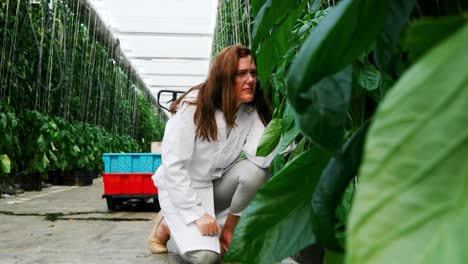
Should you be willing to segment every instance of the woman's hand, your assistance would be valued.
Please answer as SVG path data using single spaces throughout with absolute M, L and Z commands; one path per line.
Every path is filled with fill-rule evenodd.
M 197 226 L 200 232 L 203 236 L 212 236 L 221 232 L 221 228 L 213 217 L 205 213 L 202 217 L 195 221 L 195 223 Z

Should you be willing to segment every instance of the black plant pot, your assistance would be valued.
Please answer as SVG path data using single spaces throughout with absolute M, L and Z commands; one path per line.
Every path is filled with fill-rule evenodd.
M 62 171 L 60 170 L 49 170 L 48 173 L 48 177 L 47 182 L 52 184 L 55 185 L 63 185 L 63 180 Z
M 95 172 L 90 170 L 91 171 L 86 171 L 89 173 L 89 177 L 91 177 L 93 179 L 97 178 L 96 175 L 96 173 Z
M 79 169 L 74 169 L 64 173 L 63 179 L 63 183 L 64 185 L 73 186 L 85 186 L 92 185 L 93 179 L 92 175 L 87 170 Z
M 41 191 L 42 189 L 42 177 L 40 173 L 31 173 L 29 174 L 22 174 L 21 177 L 21 182 L 20 180 L 21 188 L 25 191 Z
M 100 177 L 101 176 L 101 172 L 100 169 L 95 169 L 93 172 L 93 177 L 96 178 Z

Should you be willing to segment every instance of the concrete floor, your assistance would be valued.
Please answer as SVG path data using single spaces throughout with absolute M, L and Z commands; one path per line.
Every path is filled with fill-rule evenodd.
M 96 178 L 91 186 L 54 186 L 46 188 L 39 192 L 29 192 L 0 199 L 0 264 L 26 263 L 43 264 L 70 264 L 74 263 L 97 264 L 117 264 L 122 263 L 142 264 L 146 263 L 157 264 L 177 264 L 184 263 L 181 258 L 172 253 L 157 255 L 151 254 L 147 246 L 147 238 L 152 226 L 152 220 L 156 215 L 152 204 L 144 204 L 130 203 L 123 206 L 120 210 L 113 212 L 108 211 L 106 200 L 101 198 L 103 191 L 103 185 L 102 178 Z M 298 264 L 293 259 L 282 260 L 281 264 Z
M 28 192 L 15 196 L 0 199 L 0 264 L 19 263 L 49 264 L 70 263 L 150 263 L 154 264 L 171 263 L 183 263 L 179 257 L 173 254 L 154 255 L 149 252 L 146 243 L 146 239 L 152 227 L 152 220 L 156 215 L 151 206 L 128 207 L 118 212 L 108 212 L 105 199 L 101 199 L 103 188 L 102 177 L 94 180 L 93 185 L 80 187 L 70 186 L 54 186 L 46 188 L 39 192 Z

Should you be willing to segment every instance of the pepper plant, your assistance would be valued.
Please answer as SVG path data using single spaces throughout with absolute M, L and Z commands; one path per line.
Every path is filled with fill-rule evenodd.
M 6 187 L 13 183 L 12 177 L 9 177 L 10 173 L 17 168 L 17 163 L 16 161 L 19 153 L 18 148 L 19 144 L 18 135 L 18 119 L 17 117 L 9 106 L 4 104 L 0 103 L 0 192 Z
M 47 0 L 33 2 L 32 1 L 7 0 L 0 3 L 0 87 L 0 100 L 10 105 L 19 116 L 23 116 L 22 111 L 35 111 L 51 117 L 60 117 L 69 122 L 82 122 L 105 128 L 108 132 L 128 135 L 136 140 L 145 151 L 150 151 L 150 142 L 159 140 L 162 132 L 159 112 L 149 92 L 134 74 L 119 61 L 120 54 L 116 54 L 112 43 L 107 43 L 98 37 L 97 28 L 92 25 L 93 20 L 83 1 Z M 145 129 L 156 126 L 157 130 Z
M 101 155 L 105 152 L 149 152 L 151 141 L 160 141 L 164 130 L 164 123 L 149 93 L 139 79 L 119 61 L 120 54 L 116 54 L 113 44 L 98 38 L 97 29 L 90 21 L 95 21 L 83 1 L 48 0 L 34 1 L 7 0 L 0 2 L 0 93 L 2 125 L 1 129 L 5 134 L 0 135 L 1 176 L 4 185 L 12 184 L 17 174 L 41 173 L 45 178 L 49 170 L 65 171 L 75 168 L 84 168 L 90 170 L 102 169 Z M 15 113 L 13 120 L 10 113 Z M 15 139 L 22 144 L 17 145 Z
M 413 263 L 448 260 L 452 263 L 462 263 L 466 257 L 463 249 L 467 235 L 463 226 L 467 213 L 463 205 L 464 181 L 468 177 L 464 163 L 460 161 L 467 149 L 464 127 L 466 116 L 462 113 L 468 86 L 465 69 L 468 54 L 465 48 L 468 4 L 463 1 L 411 1 L 391 0 L 293 1 L 251 0 L 253 27 L 252 47 L 256 53 L 261 86 L 271 93 L 276 107 L 273 121 L 268 126 L 256 154 L 267 155 L 278 142 L 282 149 L 294 142 L 299 149 L 290 155 L 277 157 L 273 164 L 273 177 L 258 193 L 244 214 L 234 234 L 233 242 L 225 260 L 246 263 L 273 263 L 292 255 L 309 245 L 318 243 L 326 249 L 325 258 L 326 263 L 342 263 L 345 254 L 347 263 L 395 263 L 402 260 Z M 332 250 L 342 255 L 341 259 L 330 259 Z M 453 189 L 456 195 L 452 198 L 444 183 Z M 433 235 L 433 226 L 440 232 Z

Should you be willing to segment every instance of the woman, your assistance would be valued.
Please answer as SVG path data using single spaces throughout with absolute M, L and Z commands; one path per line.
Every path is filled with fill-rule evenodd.
M 254 197 L 256 190 L 269 178 L 268 167 L 277 152 L 274 152 L 267 157 L 256 157 L 256 150 L 265 127 L 271 118 L 271 107 L 258 86 L 256 64 L 248 48 L 237 45 L 223 49 L 213 63 L 207 81 L 192 88 L 178 99 L 170 108 L 174 114 L 167 123 L 164 138 L 162 142 L 162 164 L 153 176 L 153 180 L 159 191 L 159 200 L 163 214 L 159 213 L 149 239 L 149 247 L 154 254 L 167 252 L 166 244 L 170 237 L 174 240 L 178 253 L 185 260 L 191 263 L 217 263 L 219 256 L 229 248 L 235 227 L 239 221 L 242 212 Z M 222 229 L 216 220 L 216 214 L 226 209 L 230 210 Z M 245 154 L 246 159 L 240 159 L 241 153 Z

